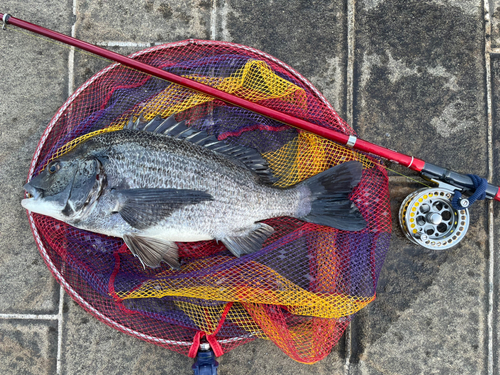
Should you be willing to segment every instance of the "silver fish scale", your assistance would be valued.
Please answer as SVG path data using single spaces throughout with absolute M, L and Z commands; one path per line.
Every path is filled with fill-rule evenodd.
M 107 187 L 90 215 L 78 223 L 78 227 L 114 236 L 122 236 L 127 233 L 141 234 L 139 230 L 130 226 L 117 214 L 111 213 L 115 204 L 110 189 L 165 188 L 199 190 L 211 195 L 213 200 L 185 206 L 158 221 L 152 230 L 154 235 L 161 236 L 161 228 L 208 235 L 212 238 L 221 239 L 227 236 L 239 235 L 242 228 L 252 228 L 255 222 L 273 217 L 284 216 L 294 216 L 297 211 L 301 192 L 297 189 L 278 189 L 260 183 L 258 177 L 246 167 L 224 155 L 194 144 L 167 136 L 138 131 L 123 130 L 96 136 L 87 141 L 84 157 L 94 156 L 106 161 L 103 166 L 107 179 Z

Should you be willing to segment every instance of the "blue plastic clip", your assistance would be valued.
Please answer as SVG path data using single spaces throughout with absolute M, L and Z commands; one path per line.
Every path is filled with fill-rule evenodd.
M 451 203 L 453 208 L 458 211 L 463 209 L 469 207 L 477 200 L 484 200 L 486 197 L 486 190 L 488 186 L 487 180 L 476 175 L 468 174 L 471 179 L 473 183 L 474 189 L 475 189 L 473 193 L 466 202 L 468 203 L 464 206 L 461 202 L 462 196 L 459 190 L 455 190 Z
M 194 375 L 217 375 L 217 370 L 219 363 L 215 359 L 215 355 L 212 349 L 206 350 L 199 350 L 194 364 L 192 366 L 193 372 L 194 370 Z

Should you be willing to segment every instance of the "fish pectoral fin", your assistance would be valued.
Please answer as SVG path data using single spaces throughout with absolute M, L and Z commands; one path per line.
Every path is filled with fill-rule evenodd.
M 116 210 L 128 224 L 137 229 L 145 229 L 156 224 L 163 219 L 169 216 L 175 211 L 185 206 L 213 200 L 211 195 L 203 191 L 184 189 L 162 188 L 154 188 L 150 189 L 131 189 L 117 190 L 114 192 L 117 202 L 117 206 Z
M 161 262 L 163 261 L 170 265 L 173 269 L 180 270 L 180 265 L 178 257 L 178 250 L 177 246 L 174 242 L 161 240 L 154 238 L 135 235 L 129 235 L 125 234 L 123 239 L 129 249 L 134 256 L 138 257 L 144 267 L 156 268 L 160 266 Z
M 243 235 L 228 236 L 220 239 L 230 252 L 237 257 L 246 254 L 252 253 L 261 249 L 264 242 L 275 231 L 272 227 L 263 223 L 257 223 L 253 228 L 248 231 L 242 231 Z

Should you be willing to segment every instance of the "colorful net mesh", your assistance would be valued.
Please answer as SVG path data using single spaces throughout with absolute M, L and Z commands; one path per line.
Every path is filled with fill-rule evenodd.
M 100 132 L 119 130 L 131 118 L 176 115 L 177 121 L 186 120 L 187 125 L 207 132 L 226 142 L 256 148 L 268 161 L 278 179 L 277 186 L 287 187 L 344 161 L 357 160 L 363 162 L 363 179 L 351 196 L 369 225 L 361 232 L 346 232 L 285 217 L 266 220 L 276 230 L 260 251 L 237 259 L 215 241 L 178 243 L 182 265 L 181 271 L 173 271 L 166 265 L 158 269 L 144 269 L 119 238 L 113 238 L 77 229 L 51 218 L 34 214 L 29 215 L 33 231 L 43 257 L 54 275 L 74 299 L 100 320 L 124 332 L 180 353 L 193 355 L 200 339 L 204 334 L 219 355 L 255 338 L 270 339 L 292 359 L 305 363 L 313 363 L 325 357 L 343 334 L 352 316 L 374 299 L 378 276 L 390 241 L 391 221 L 388 197 L 388 181 L 386 172 L 377 159 L 248 111 L 139 72 L 114 64 L 99 72 L 75 92 L 53 118 L 40 142 L 32 163 L 30 177 L 36 175 L 52 159 L 66 152 L 80 142 Z M 131 57 L 173 73 L 187 77 L 272 108 L 347 134 L 355 134 L 313 86 L 297 72 L 269 55 L 247 47 L 223 42 L 190 40 L 141 50 Z

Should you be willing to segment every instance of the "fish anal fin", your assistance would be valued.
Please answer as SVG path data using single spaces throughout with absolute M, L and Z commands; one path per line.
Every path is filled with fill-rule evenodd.
M 156 268 L 160 266 L 161 262 L 165 262 L 172 268 L 178 270 L 180 269 L 180 265 L 178 257 L 178 250 L 177 246 L 174 242 L 161 240 L 156 238 L 142 236 L 131 234 L 124 234 L 123 239 L 132 254 L 138 258 L 144 267 Z
M 274 233 L 274 229 L 269 225 L 262 223 L 257 223 L 253 228 L 248 231 L 242 231 L 241 235 L 226 236 L 226 237 L 220 239 L 229 251 L 237 257 L 246 254 L 252 253 L 261 249 L 262 245 L 271 234 Z

